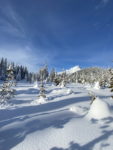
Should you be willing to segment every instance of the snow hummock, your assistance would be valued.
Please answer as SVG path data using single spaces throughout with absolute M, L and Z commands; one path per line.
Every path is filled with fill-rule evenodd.
M 66 74 L 71 74 L 76 72 L 80 70 L 81 70 L 79 66 L 75 66 L 69 69 L 65 70 Z M 60 72 L 58 73 L 61 74 L 64 72 L 64 71 Z
M 55 94 L 64 94 L 62 93 L 68 94 L 72 94 L 74 92 L 69 88 L 60 88 L 62 89 L 53 90 L 52 93 Z
M 66 93 L 68 94 L 72 94 L 74 92 L 70 89 L 69 90 L 68 88 Z
M 75 113 L 79 115 L 84 115 L 86 112 L 86 110 L 83 110 L 85 109 L 79 106 L 71 106 L 69 109 L 70 111 Z
M 46 98 L 45 98 L 41 96 L 38 100 L 38 103 L 41 104 L 45 103 L 46 102 Z
M 46 103 L 47 98 L 45 98 L 41 96 L 40 97 L 33 101 L 32 104 L 36 105 L 34 104 L 38 105 L 36 104 L 42 104 Z
M 37 80 L 34 84 L 34 88 L 38 88 L 38 83 Z
M 101 89 L 100 88 L 99 82 L 95 82 L 94 87 L 93 88 L 97 90 Z
M 90 109 L 87 115 L 87 116 L 90 120 L 91 118 L 96 119 L 100 119 L 108 117 L 111 115 L 110 110 L 110 108 L 107 102 L 104 101 L 99 98 L 96 98 L 91 105 Z

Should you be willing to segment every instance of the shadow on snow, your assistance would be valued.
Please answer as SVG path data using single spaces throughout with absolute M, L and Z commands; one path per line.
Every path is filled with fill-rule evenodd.
M 20 108 L 18 108 L 10 110 L 1 110 L 0 113 L 0 126 L 1 128 L 8 125 L 17 123 L 17 126 L 14 126 L 12 129 L 12 126 L 7 129 L 7 128 L 4 130 L 1 129 L 0 134 L 0 149 L 6 150 L 10 150 L 10 149 L 18 144 L 23 141 L 27 134 L 50 127 L 59 128 L 63 128 L 63 126 L 67 123 L 73 118 L 75 117 L 78 118 L 78 116 L 77 116 L 71 112 L 66 113 L 61 116 L 61 114 L 57 114 L 57 116 L 47 119 L 42 119 L 42 120 L 38 118 L 33 118 L 41 115 L 44 114 L 50 114 L 53 112 L 46 112 L 49 111 L 54 111 L 57 109 L 59 109 L 69 105 L 83 101 L 88 101 L 89 97 L 80 98 L 80 97 L 78 98 L 72 98 L 59 101 L 55 102 L 51 102 L 40 105 L 34 106 L 28 106 Z M 22 124 L 20 124 L 25 122 L 24 125 Z M 20 125 L 21 126 L 18 126 L 18 122 Z M 60 110 L 57 112 L 61 111 L 63 110 Z M 38 114 L 41 113 L 43 113 L 42 114 Z

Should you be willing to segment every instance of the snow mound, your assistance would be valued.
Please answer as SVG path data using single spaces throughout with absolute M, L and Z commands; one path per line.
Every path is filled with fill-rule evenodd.
M 87 116 L 90 120 L 91 118 L 96 119 L 100 119 L 105 118 L 111 116 L 110 109 L 109 105 L 104 101 L 98 98 L 96 98 L 91 105 L 90 109 L 87 115 Z
M 34 104 L 38 105 L 36 104 L 42 104 L 46 103 L 47 99 L 48 98 L 40 97 L 39 98 L 33 101 L 32 104 L 36 105 Z
M 67 74 L 71 74 L 76 72 L 80 70 L 81 70 L 79 66 L 75 66 L 71 68 L 66 70 L 65 71 Z M 62 74 L 64 71 L 62 72 L 57 73 L 59 74 Z
M 75 113 L 79 115 L 84 115 L 86 113 L 86 109 L 85 109 L 81 107 L 73 106 L 69 108 L 70 111 Z
M 65 86 L 63 82 L 62 82 L 60 86 L 60 88 L 64 88 Z
M 79 107 L 73 106 L 69 108 L 70 111 L 80 115 L 81 113 L 82 115 L 82 112 Z
M 85 87 L 87 90 L 92 90 L 92 85 L 90 84 L 86 84 Z
M 38 99 L 38 103 L 41 104 L 46 103 L 46 101 L 47 99 L 43 97 L 41 97 Z
M 66 93 L 68 94 L 72 94 L 74 92 L 70 89 L 69 90 L 68 88 Z
M 70 89 L 68 89 L 64 88 L 64 89 L 53 90 L 52 93 L 55 94 L 72 94 L 74 92 Z
M 34 84 L 34 88 L 38 88 L 38 83 L 36 81 Z
M 101 89 L 100 88 L 99 82 L 95 82 L 94 87 L 93 88 L 97 90 Z

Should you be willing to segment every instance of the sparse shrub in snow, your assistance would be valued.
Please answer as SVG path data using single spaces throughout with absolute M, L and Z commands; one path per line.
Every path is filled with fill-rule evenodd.
M 91 103 L 90 103 L 91 105 L 96 98 L 96 95 L 91 91 L 89 91 L 88 94 L 91 98 Z
M 108 104 L 104 101 L 98 98 L 96 98 L 91 105 L 89 111 L 87 115 L 88 118 L 90 119 L 94 118 L 92 119 L 100 119 L 108 117 L 111 115 L 110 110 L 110 108 Z

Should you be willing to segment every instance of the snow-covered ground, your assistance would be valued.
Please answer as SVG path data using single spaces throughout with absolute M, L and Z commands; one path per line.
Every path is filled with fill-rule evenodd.
M 15 97 L 11 100 L 7 106 L 0 106 L 0 150 L 112 150 L 113 148 L 113 100 L 110 96 L 111 94 L 108 89 L 96 89 L 92 87 L 89 88 L 85 85 L 75 84 L 71 84 L 66 87 L 57 87 L 53 85 L 46 85 L 46 99 L 40 99 L 38 96 L 39 93 L 37 85 L 30 84 L 22 82 L 24 83 L 18 83 L 16 89 L 17 91 Z M 91 98 L 88 94 L 91 90 L 97 97 L 90 106 Z
M 75 66 L 71 68 L 64 71 L 57 73 L 59 74 L 63 74 L 61 73 L 66 72 L 66 74 L 71 74 L 81 70 L 79 66 Z

